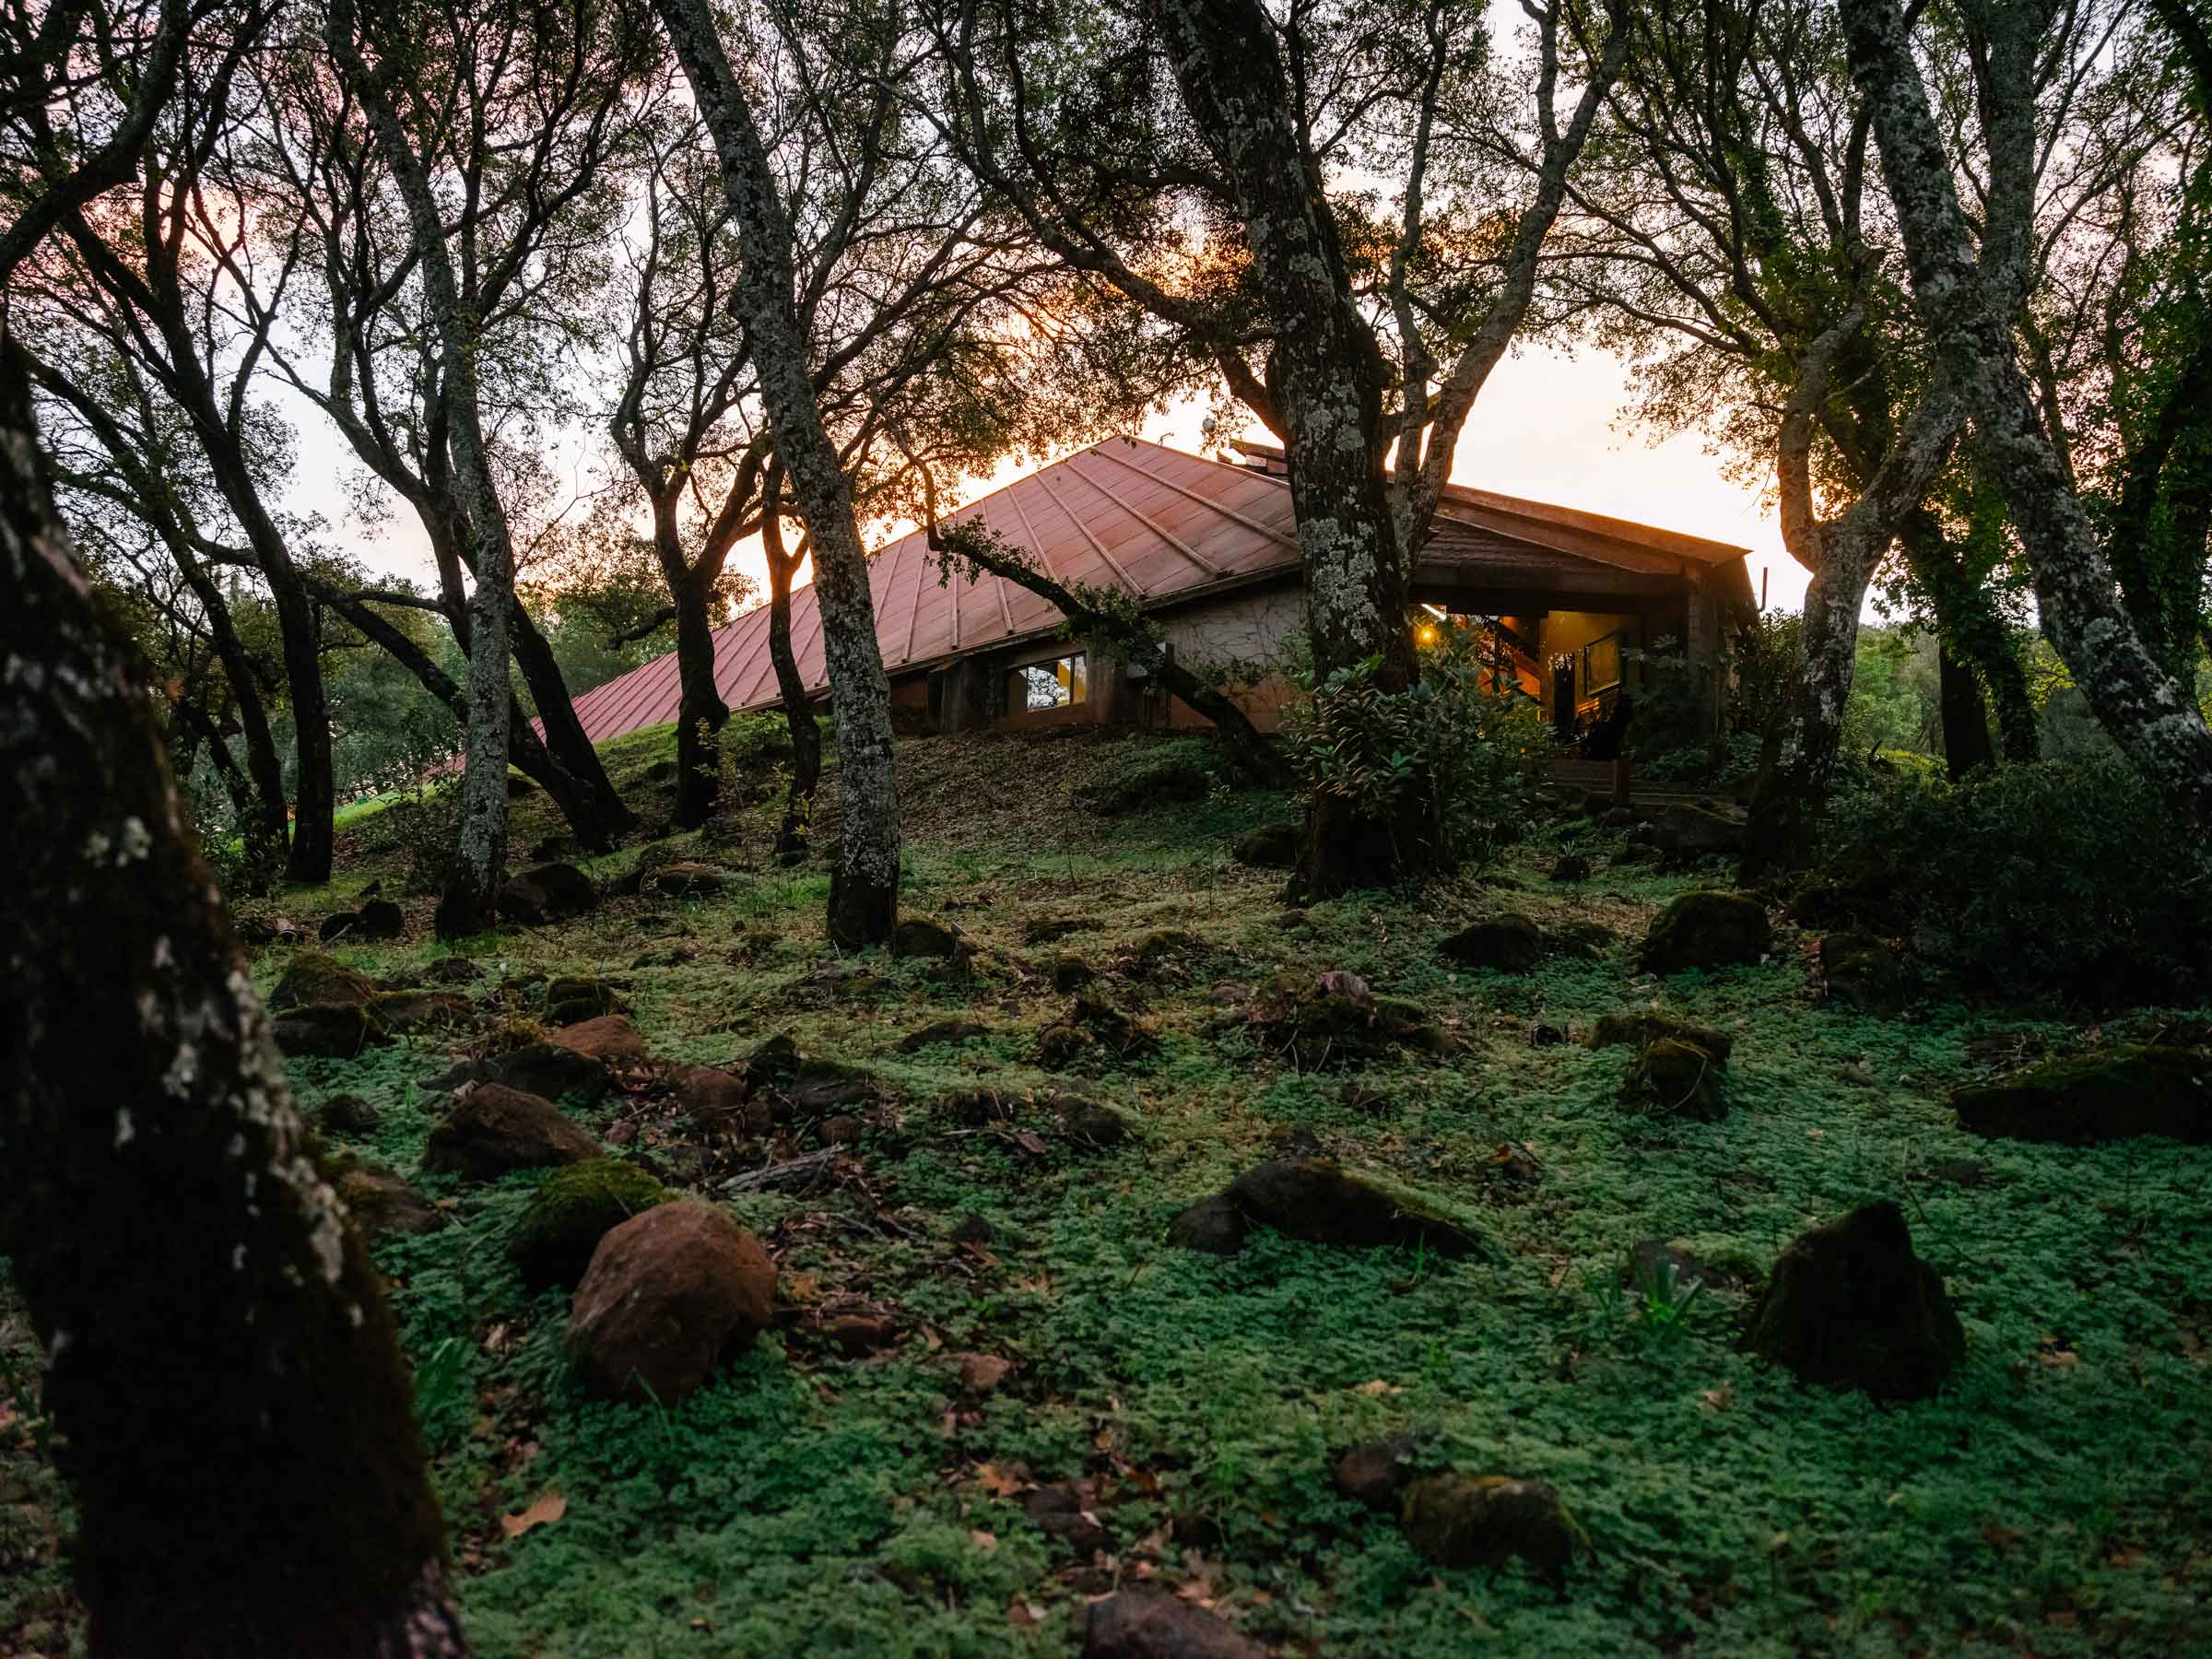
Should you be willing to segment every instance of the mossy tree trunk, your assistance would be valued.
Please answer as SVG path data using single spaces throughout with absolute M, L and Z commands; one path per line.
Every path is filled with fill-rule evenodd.
M 1419 677 L 1411 628 L 1411 559 L 1400 543 L 1382 460 L 1387 440 L 1382 406 L 1386 369 L 1372 329 L 1359 311 L 1336 227 L 1288 100 L 1290 78 L 1272 20 L 1253 0 L 1152 0 L 1185 105 L 1233 193 L 1245 224 L 1256 278 L 1271 302 L 1265 394 L 1283 431 L 1295 519 L 1308 582 L 1308 628 L 1319 677 L 1376 660 L 1374 686 L 1385 693 L 1404 691 Z M 1417 784 L 1381 819 L 1324 793 L 1313 797 L 1295 886 L 1313 897 L 1376 884 L 1427 867 L 1443 854 L 1426 793 Z
M 1904 247 L 1914 300 L 1937 359 L 1956 380 L 1974 427 L 1978 454 L 2006 502 L 2032 573 L 2041 624 L 2113 742 L 2183 819 L 2212 828 L 2212 735 L 2188 685 L 2169 670 L 2128 614 L 2107 557 L 2038 411 L 2018 359 L 2010 291 L 1978 270 L 1971 233 L 1904 18 L 1892 0 L 1842 0 L 1841 18 L 1853 79 L 1865 99 Z M 1983 108 L 2000 112 L 1989 139 L 1990 199 L 1983 217 L 2025 211 L 2016 200 L 2032 190 L 2038 138 L 2032 100 L 1983 97 Z M 1996 64 L 2032 60 L 2049 18 L 2036 6 L 1979 7 L 1991 44 L 1975 67 L 1985 81 Z
M 100 622 L 39 473 L 25 379 L 12 350 L 0 362 L 0 566 L 11 600 L 0 612 L 0 831 L 12 850 L 0 876 L 0 949 L 11 992 L 0 1004 L 0 1039 L 11 1059 L 0 1101 L 0 1230 L 47 1354 L 44 1385 L 80 1510 L 76 1561 L 94 1655 L 425 1657 L 465 1651 L 444 1586 L 442 1525 L 426 1477 L 407 1380 L 378 1275 L 320 1171 L 209 873 L 185 828 L 147 691 L 129 672 L 127 648 Z
M 506 872 L 510 689 L 506 673 L 515 608 L 511 531 L 492 468 L 478 397 L 477 319 L 456 279 L 443 222 L 422 157 L 417 151 L 393 101 L 390 42 L 382 42 L 373 68 L 366 56 L 351 0 L 336 0 L 324 35 L 351 90 L 359 98 L 377 147 L 405 204 L 419 269 L 429 328 L 436 342 L 443 382 L 454 493 L 474 555 L 475 587 L 468 599 L 468 671 L 462 807 L 456 852 L 435 921 L 440 937 L 462 936 L 489 927 Z
M 798 669 L 792 640 L 790 615 L 793 586 L 805 549 L 787 551 L 782 538 L 779 497 L 781 474 L 771 473 L 763 521 L 763 545 L 770 582 L 770 652 L 793 744 L 792 773 L 776 846 L 779 856 L 794 857 L 806 852 L 813 806 L 821 769 L 820 732 L 803 676 Z
M 654 0 L 716 150 L 735 229 L 744 254 L 732 299 L 744 322 L 777 456 L 808 535 L 840 765 L 841 848 L 830 898 L 829 933 L 840 948 L 887 943 L 897 923 L 900 832 L 888 688 L 877 640 L 866 555 L 860 537 L 850 481 L 818 405 L 806 333 L 794 304 L 793 232 L 747 95 L 731 69 L 708 0 Z

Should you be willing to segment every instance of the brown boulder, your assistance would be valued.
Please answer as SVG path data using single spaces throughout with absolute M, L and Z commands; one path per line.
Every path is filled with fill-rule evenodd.
M 703 1385 L 722 1359 L 749 1346 L 772 1316 L 777 1273 L 761 1245 L 724 1211 L 709 1204 L 686 1201 L 655 1206 L 614 1229 L 601 1240 L 573 1300 L 567 1335 L 568 1353 L 590 1392 L 604 1397 L 676 1404 Z
M 746 1079 L 721 1068 L 697 1064 L 681 1064 L 668 1067 L 664 1074 L 677 1107 L 699 1127 L 729 1134 L 765 1135 L 773 1127 L 773 1113 L 766 1101 L 750 1100 Z
M 1125 1589 L 1089 1605 L 1081 1659 L 1269 1659 L 1265 1649 L 1242 1635 L 1214 1614 L 1175 1595 L 1159 1591 Z
M 287 1055 L 350 1059 L 366 1048 L 389 1040 L 387 1033 L 366 1006 L 356 1003 L 326 1003 L 290 1007 L 276 1015 L 272 1025 L 278 1049 Z
M 597 903 L 598 892 L 590 878 L 570 863 L 554 863 L 535 867 L 507 881 L 498 897 L 497 907 L 501 918 L 519 924 L 534 925 L 586 913 Z
M 1858 1388 L 1878 1400 L 1913 1400 L 1931 1396 L 1966 1355 L 1967 1335 L 1948 1301 L 1941 1275 L 1916 1254 L 1900 1206 L 1883 1200 L 1802 1234 L 1777 1258 L 1766 1290 L 1752 1313 L 1744 1346 L 1792 1371 L 1805 1382 L 1839 1389 Z
M 726 873 L 713 866 L 696 862 L 679 861 L 658 866 L 647 874 L 641 885 L 643 891 L 665 897 L 702 897 L 721 892 L 727 881 Z
M 448 1224 L 445 1215 L 393 1171 L 367 1162 L 350 1162 L 332 1176 L 332 1185 L 362 1236 L 371 1239 L 389 1233 L 414 1235 L 439 1230 Z
M 326 953 L 304 948 L 295 953 L 265 1004 L 272 1012 L 314 1005 L 365 1004 L 378 988 L 369 978 Z
M 557 1046 L 605 1065 L 641 1065 L 650 1063 L 651 1055 L 629 1018 L 618 1014 L 607 1014 L 562 1027 L 548 1033 L 547 1041 Z
M 431 1130 L 421 1166 L 428 1171 L 457 1173 L 474 1180 L 489 1181 L 519 1170 L 571 1164 L 605 1155 L 595 1141 L 546 1099 L 498 1083 L 482 1083 L 462 1094 L 445 1118 Z

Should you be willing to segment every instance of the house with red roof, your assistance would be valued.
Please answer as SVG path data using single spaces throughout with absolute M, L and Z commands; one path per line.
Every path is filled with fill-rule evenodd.
M 947 520 L 984 524 L 1061 581 L 1131 592 L 1182 662 L 1258 665 L 1242 697 L 1258 724 L 1270 726 L 1287 694 L 1286 683 L 1265 666 L 1303 630 L 1302 571 L 1283 456 L 1273 445 L 1240 443 L 1238 462 L 1218 460 L 1117 437 L 1077 452 L 963 506 Z M 1701 657 L 1716 651 L 1727 618 L 1754 608 L 1744 548 L 1635 523 L 1466 487 L 1447 486 L 1416 568 L 1414 598 L 1438 614 L 1477 619 L 1491 645 L 1499 683 L 1534 699 L 1563 732 L 1602 718 L 1637 680 L 1636 650 L 1670 638 Z M 1099 721 L 1160 726 L 1204 723 L 1088 641 L 1069 637 L 1058 608 L 998 576 L 947 578 L 921 530 L 876 552 L 870 576 L 879 645 L 902 726 L 940 731 Z M 648 664 L 579 698 L 577 711 L 594 741 L 677 718 L 680 687 L 674 655 Z M 716 632 L 716 683 L 725 702 L 738 712 L 779 704 L 763 606 Z M 810 584 L 792 594 L 792 641 L 802 678 L 817 697 L 827 697 L 818 607 Z

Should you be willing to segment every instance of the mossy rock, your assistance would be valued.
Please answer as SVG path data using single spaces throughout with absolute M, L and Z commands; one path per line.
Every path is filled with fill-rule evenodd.
M 406 990 L 378 994 L 370 1000 L 369 1008 L 376 1023 L 392 1035 L 407 1035 L 419 1032 L 450 1030 L 476 1023 L 479 1011 L 469 997 L 458 993 L 424 990 Z
M 1771 924 L 1762 903 L 1740 894 L 1710 890 L 1685 892 L 1670 901 L 1654 921 L 1643 943 L 1640 961 L 1646 970 L 1662 973 L 1758 964 L 1772 948 Z
M 508 1237 L 508 1254 L 525 1283 L 535 1289 L 574 1285 L 580 1281 L 600 1240 L 617 1225 L 674 1196 L 658 1181 L 637 1166 L 614 1159 L 597 1158 L 559 1169 L 542 1183 Z
M 1882 939 L 1864 932 L 1827 934 L 1820 941 L 1819 955 L 1827 1001 L 1869 1014 L 1891 1014 L 1904 1005 L 1907 989 L 1902 962 Z
M 1641 1046 L 1661 1038 L 1673 1038 L 1692 1043 L 1724 1064 L 1730 1057 L 1734 1041 L 1728 1034 L 1655 1009 L 1637 1009 L 1607 1014 L 1598 1018 L 1588 1041 L 1592 1048 L 1626 1044 Z
M 1777 1258 L 1765 1292 L 1753 1311 L 1743 1344 L 1747 1348 L 1784 1366 L 1806 1382 L 1839 1389 L 1858 1389 L 1879 1400 L 1912 1400 L 1930 1397 L 1966 1355 L 1966 1335 L 1936 1270 L 1915 1254 L 1901 1210 L 1896 1203 L 1883 1200 L 1799 1236 Z
M 1623 1080 L 1621 1100 L 1650 1113 L 1709 1123 L 1720 1121 L 1727 1112 L 1723 1076 L 1724 1062 L 1699 1045 L 1677 1037 L 1664 1036 L 1647 1042 L 1639 1052 Z
M 590 976 L 560 976 L 550 981 L 546 989 L 547 1021 L 557 1027 L 575 1024 L 605 1015 L 627 1012 L 627 1005 L 620 993 L 622 988 L 610 981 Z
M 903 917 L 897 924 L 891 937 L 892 954 L 899 957 L 959 959 L 966 947 L 964 935 L 956 926 L 924 915 Z
M 1589 1548 L 1588 1538 L 1549 1485 L 1503 1477 L 1444 1473 L 1417 1480 L 1406 1489 L 1401 1519 L 1402 1531 L 1417 1553 L 1432 1564 L 1450 1569 L 1496 1568 L 1515 1558 L 1523 1559 L 1535 1571 L 1555 1582 L 1563 1576 L 1577 1552 Z
M 1090 1031 L 1064 1019 L 1046 1027 L 1040 1034 L 1033 1058 L 1035 1065 L 1048 1070 L 1067 1070 L 1085 1065 L 1097 1057 L 1100 1045 Z
M 1506 973 L 1523 973 L 1539 965 L 1551 950 L 1543 930 L 1529 917 L 1509 913 L 1470 924 L 1444 940 L 1439 949 L 1444 957 L 1461 967 Z
M 1248 1026 L 1266 1049 L 1290 1054 L 1301 1070 L 1336 1069 L 1392 1057 L 1408 1050 L 1441 1053 L 1450 1044 L 1418 1005 L 1397 999 L 1377 997 L 1359 990 L 1323 989 L 1287 991 L 1279 983 L 1257 1007 Z
M 612 1089 L 613 1084 L 607 1067 L 599 1061 L 556 1043 L 534 1040 L 501 1053 L 493 1060 L 488 1077 L 510 1087 L 553 1100 L 573 1097 L 595 1101 Z
M 1957 1088 L 1950 1099 L 1962 1128 L 1980 1135 L 2080 1146 L 2139 1136 L 2161 1136 L 2195 1145 L 2212 1144 L 2212 1051 L 2175 1046 L 2147 1045 L 2081 1053 L 2046 1062 L 2010 1077 Z
M 1293 867 L 1297 862 L 1300 827 L 1295 824 L 1277 824 L 1253 830 L 1232 842 L 1231 856 L 1235 863 L 1256 868 L 1285 869 Z
M 276 1015 L 272 1025 L 278 1048 L 286 1055 L 351 1059 L 368 1047 L 390 1041 L 390 1036 L 365 1004 L 358 1003 L 325 1003 L 289 1007 Z
M 378 989 L 370 978 L 326 953 L 306 948 L 295 953 L 267 1000 L 266 1006 L 272 1012 L 319 1005 L 366 1004 Z
M 1264 1163 L 1238 1177 L 1225 1192 L 1251 1221 L 1308 1241 L 1359 1247 L 1422 1245 L 1443 1255 L 1462 1255 L 1483 1249 L 1486 1241 L 1475 1210 L 1371 1171 L 1348 1170 L 1325 1158 L 1298 1158 Z

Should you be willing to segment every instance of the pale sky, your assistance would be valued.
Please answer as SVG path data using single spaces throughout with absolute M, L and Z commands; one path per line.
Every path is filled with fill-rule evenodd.
M 1571 353 L 1532 346 L 1500 361 L 1481 394 L 1459 444 L 1452 481 L 1745 546 L 1753 593 L 1767 580 L 1769 605 L 1791 610 L 1802 606 L 1806 573 L 1783 552 L 1777 518 L 1754 492 L 1729 481 L 1696 435 L 1677 435 L 1654 447 L 1624 422 L 1631 394 L 1625 364 L 1594 347 Z M 338 480 L 354 467 L 343 441 L 312 408 L 291 408 L 300 438 L 300 465 L 294 480 L 295 505 L 322 512 L 331 521 L 335 540 L 377 573 L 403 574 L 434 583 L 434 572 L 417 524 L 403 507 L 373 532 L 348 515 Z M 1201 453 L 1206 404 L 1192 400 L 1146 422 L 1138 435 L 1186 451 Z M 757 540 L 739 546 L 732 564 L 764 587 L 764 567 Z M 1265 436 L 1255 421 L 1246 435 Z M 998 482 L 1019 475 L 1009 467 Z

